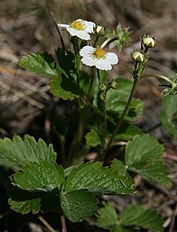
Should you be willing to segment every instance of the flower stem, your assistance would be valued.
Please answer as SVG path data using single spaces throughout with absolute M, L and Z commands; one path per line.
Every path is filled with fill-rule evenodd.
M 106 141 L 107 131 L 107 122 L 106 107 L 106 92 L 103 100 L 103 104 L 104 118 L 104 147 L 106 145 Z
M 88 102 L 90 97 L 91 91 L 93 87 L 94 80 L 95 74 L 95 69 L 93 68 L 91 72 L 91 81 L 87 95 L 86 100 L 87 104 Z
M 80 91 L 80 64 L 79 49 L 78 39 L 75 35 L 75 37 L 73 37 L 73 46 L 75 54 L 75 61 L 76 69 L 77 83 L 79 89 Z
M 113 131 L 112 135 L 108 143 L 105 151 L 102 158 L 104 158 L 108 151 L 112 143 L 114 138 L 118 132 L 125 116 L 128 110 L 134 95 L 138 81 L 138 78 L 136 78 L 135 80 L 134 78 L 133 84 L 130 95 L 127 102 L 123 112 Z
M 141 76 L 141 78 L 148 77 L 156 77 L 160 79 L 164 80 L 170 84 L 172 87 L 174 84 L 174 82 L 172 81 L 167 77 L 163 75 L 159 74 L 145 74 Z

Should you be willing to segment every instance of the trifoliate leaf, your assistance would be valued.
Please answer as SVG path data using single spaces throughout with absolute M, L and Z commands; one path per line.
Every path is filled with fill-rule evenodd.
M 9 166 L 11 163 L 12 165 L 23 166 L 31 162 L 38 162 L 41 160 L 51 161 L 55 161 L 56 159 L 56 154 L 53 149 L 53 147 L 50 143 L 49 147 L 42 139 L 39 139 L 37 143 L 34 138 L 28 135 L 25 135 L 23 139 L 19 136 L 14 136 L 12 140 L 8 138 L 0 139 L 0 158 L 5 160 L 9 162 Z
M 45 52 L 43 53 L 39 53 L 40 52 L 36 53 L 32 53 L 26 56 L 23 56 L 19 61 L 19 65 L 27 70 L 37 73 L 39 75 L 46 77 L 51 77 L 58 76 L 59 73 L 58 72 L 55 68 L 55 61 L 53 57 Z
M 117 214 L 115 208 L 109 203 L 105 203 L 102 208 L 99 209 L 97 214 L 96 215 L 96 219 L 94 224 L 98 227 L 105 229 L 110 229 L 114 227 L 116 223 L 117 219 Z
M 164 127 L 176 140 L 177 138 L 177 95 L 168 95 L 163 98 L 163 111 L 161 113 L 161 120 Z
M 95 130 L 92 130 L 86 134 L 86 137 L 85 135 L 87 145 L 92 146 L 90 147 L 95 147 L 101 144 L 100 138 L 98 134 Z
M 31 163 L 29 164 L 21 170 L 16 172 L 11 178 L 14 183 L 14 184 L 23 189 L 28 190 L 37 190 L 50 191 L 55 188 L 59 188 L 59 190 L 61 185 L 64 181 L 64 169 L 60 166 L 53 162 L 48 162 L 43 160 L 38 163 Z
M 39 198 L 31 199 L 24 201 L 15 201 L 10 198 L 8 201 L 8 202 L 10 205 L 12 210 L 14 210 L 14 211 L 22 214 L 26 214 L 32 212 L 33 214 L 37 214 L 40 210 L 41 203 L 40 205 L 41 199 Z
M 76 85 L 69 79 L 65 76 L 64 75 L 60 75 L 60 76 L 53 77 L 50 81 L 49 85 L 51 93 L 55 96 L 63 99 L 64 100 L 72 100 L 79 97 L 79 91 Z
M 62 193 L 61 196 L 61 206 L 66 217 L 72 222 L 78 222 L 83 220 L 92 215 L 97 209 L 98 200 L 95 198 L 94 194 L 89 192 L 86 190 L 77 190 L 79 191 L 75 191 L 65 194 L 67 193 Z
M 143 176 L 146 179 L 150 181 L 155 181 L 167 186 L 171 186 L 171 182 L 167 175 L 167 171 L 164 165 L 162 157 L 163 153 L 163 146 L 154 138 L 148 135 L 142 135 L 144 136 L 137 135 L 131 142 L 130 141 L 126 147 L 126 150 L 125 161 L 127 165 L 129 170 L 136 172 Z
M 134 183 L 131 177 L 126 173 L 120 173 L 118 169 L 114 167 L 120 164 L 117 164 L 113 163 L 113 167 L 107 168 L 109 167 L 102 167 L 102 163 L 101 162 L 97 162 L 93 163 L 91 162 L 87 162 L 89 163 L 82 164 L 74 168 L 69 174 L 65 183 L 65 189 L 66 193 L 78 190 L 86 189 L 91 192 L 93 192 L 97 194 L 128 194 L 133 193 L 133 183 Z
M 127 207 L 124 212 L 121 216 L 120 220 L 120 224 L 126 226 L 130 226 L 134 225 L 134 226 L 142 228 L 147 229 L 153 232 L 160 232 L 162 231 L 163 221 L 162 216 L 155 211 L 156 210 L 149 209 L 145 206 L 135 205 L 131 205 Z

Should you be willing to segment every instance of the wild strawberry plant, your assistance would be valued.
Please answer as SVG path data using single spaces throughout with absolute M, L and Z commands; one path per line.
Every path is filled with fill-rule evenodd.
M 12 210 L 22 214 L 45 212 L 50 210 L 64 216 L 73 223 L 92 218 L 92 223 L 99 227 L 115 232 L 134 231 L 139 228 L 156 232 L 162 230 L 163 219 L 155 210 L 138 205 L 129 205 L 123 214 L 119 215 L 114 207 L 103 199 L 101 195 L 125 195 L 134 194 L 135 190 L 134 183 L 134 174 L 140 174 L 146 181 L 155 182 L 169 187 L 171 183 L 162 157 L 164 150 L 163 145 L 155 138 L 144 132 L 134 124 L 134 120 L 140 116 L 143 109 L 143 102 L 133 97 L 140 79 L 150 76 L 161 79 L 165 83 L 163 91 L 163 110 L 161 114 L 161 122 L 167 131 L 177 138 L 176 126 L 177 98 L 176 94 L 177 88 L 176 76 L 171 78 L 158 74 L 144 74 L 145 68 L 149 60 L 148 51 L 157 45 L 154 38 L 144 34 L 140 41 L 140 49 L 131 53 L 132 63 L 128 68 L 132 78 L 128 79 L 118 75 L 110 78 L 108 71 L 112 69 L 113 65 L 118 65 L 119 60 L 117 52 L 121 52 L 125 43 L 129 40 L 130 33 L 127 28 L 122 28 L 120 24 L 115 31 L 110 31 L 89 21 L 78 19 L 70 24 L 58 24 L 59 28 L 67 31 L 71 46 L 66 47 L 63 40 L 54 57 L 46 52 L 32 53 L 22 57 L 18 62 L 21 67 L 36 73 L 41 76 L 48 78 L 50 92 L 61 100 L 57 103 L 66 103 L 63 112 L 53 122 L 60 152 L 55 152 L 52 144 L 47 145 L 41 138 L 37 142 L 31 135 L 26 135 L 22 138 L 16 134 L 12 139 L 6 138 L 0 139 L 0 163 L 14 172 L 10 177 L 10 183 L 8 187 L 8 202 Z M 88 153 L 93 153 L 94 157 L 88 161 Z M 109 50 L 109 45 L 114 46 L 115 53 Z

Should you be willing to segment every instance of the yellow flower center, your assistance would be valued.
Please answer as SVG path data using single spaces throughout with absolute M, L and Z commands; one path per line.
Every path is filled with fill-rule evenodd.
M 83 22 L 79 21 L 74 21 L 71 23 L 71 27 L 77 30 L 82 30 L 80 31 L 84 30 L 85 26 L 85 24 Z
M 106 54 L 104 50 L 101 48 L 97 48 L 94 52 L 93 54 L 96 58 L 101 59 L 101 58 L 104 59 L 106 58 Z

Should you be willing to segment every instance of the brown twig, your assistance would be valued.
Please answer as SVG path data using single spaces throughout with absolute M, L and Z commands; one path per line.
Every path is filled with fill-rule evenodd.
M 62 37 L 62 36 L 57 23 L 54 15 L 51 9 L 50 8 L 48 1 L 49 0 L 45 0 L 48 12 L 51 17 L 57 31 L 60 39 L 60 41 L 65 52 L 66 50 L 63 38 Z
M 177 155 L 166 153 L 164 153 L 163 156 L 163 158 L 169 159 L 175 161 L 177 161 Z
M 172 217 L 170 226 L 169 231 L 169 232 L 173 232 L 175 228 L 175 218 L 177 215 L 177 203 L 173 212 L 173 216 Z
M 67 232 L 67 230 L 65 218 L 63 214 L 60 216 L 60 217 L 62 228 L 62 232 Z
M 42 216 L 38 215 L 38 219 L 45 225 L 50 232 L 56 232 L 56 230 L 45 220 Z

